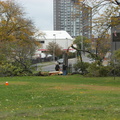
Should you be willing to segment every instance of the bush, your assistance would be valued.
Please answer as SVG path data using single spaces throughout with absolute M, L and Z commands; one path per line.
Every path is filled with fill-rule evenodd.
M 26 71 L 17 66 L 13 65 L 12 63 L 2 62 L 0 65 L 0 76 L 21 76 L 32 75 L 28 72 L 30 71 Z
M 111 66 L 100 66 L 96 63 L 92 63 L 88 68 L 88 72 L 87 76 L 96 77 L 105 77 L 110 75 L 110 72 L 112 68 Z
M 99 68 L 96 63 L 90 63 L 92 64 L 88 67 L 87 71 L 88 69 L 88 73 L 87 76 L 99 76 L 98 68 L 99 70 Z
M 89 67 L 90 63 L 78 61 L 75 65 L 74 63 L 74 67 L 75 71 L 76 71 L 82 74 L 86 74 L 87 72 L 87 68 Z
M 112 76 L 115 75 L 116 76 L 120 76 L 120 62 L 115 62 L 117 63 L 111 62 L 110 63 L 110 64 L 112 68 L 110 72 L 111 77 Z
M 14 66 L 10 63 L 1 63 L 0 66 L 0 76 L 14 76 L 19 75 L 19 72 L 22 71 L 18 68 Z

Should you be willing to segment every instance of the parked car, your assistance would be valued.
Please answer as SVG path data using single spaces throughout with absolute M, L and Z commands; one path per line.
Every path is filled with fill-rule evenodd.
M 60 64 L 63 64 L 63 59 L 59 59 L 56 61 Z

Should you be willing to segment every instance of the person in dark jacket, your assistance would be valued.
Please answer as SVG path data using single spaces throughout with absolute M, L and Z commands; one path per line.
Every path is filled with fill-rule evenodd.
M 61 70 L 60 69 L 60 68 L 59 64 L 56 64 L 55 69 L 57 71 Z

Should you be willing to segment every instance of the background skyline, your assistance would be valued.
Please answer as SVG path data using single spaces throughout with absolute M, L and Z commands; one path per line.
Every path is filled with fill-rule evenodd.
M 53 30 L 53 0 L 17 0 L 19 1 L 15 1 L 20 4 L 24 9 L 23 11 L 26 12 L 26 16 L 32 20 L 36 27 L 40 30 Z

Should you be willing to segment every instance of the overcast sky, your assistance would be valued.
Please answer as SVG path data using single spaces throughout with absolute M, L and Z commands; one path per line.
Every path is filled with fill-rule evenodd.
M 32 20 L 35 24 L 38 29 L 43 30 L 53 30 L 53 0 L 15 0 L 22 5 L 22 8 L 23 6 L 25 10 L 24 10 L 27 14 L 28 17 L 32 19 Z

